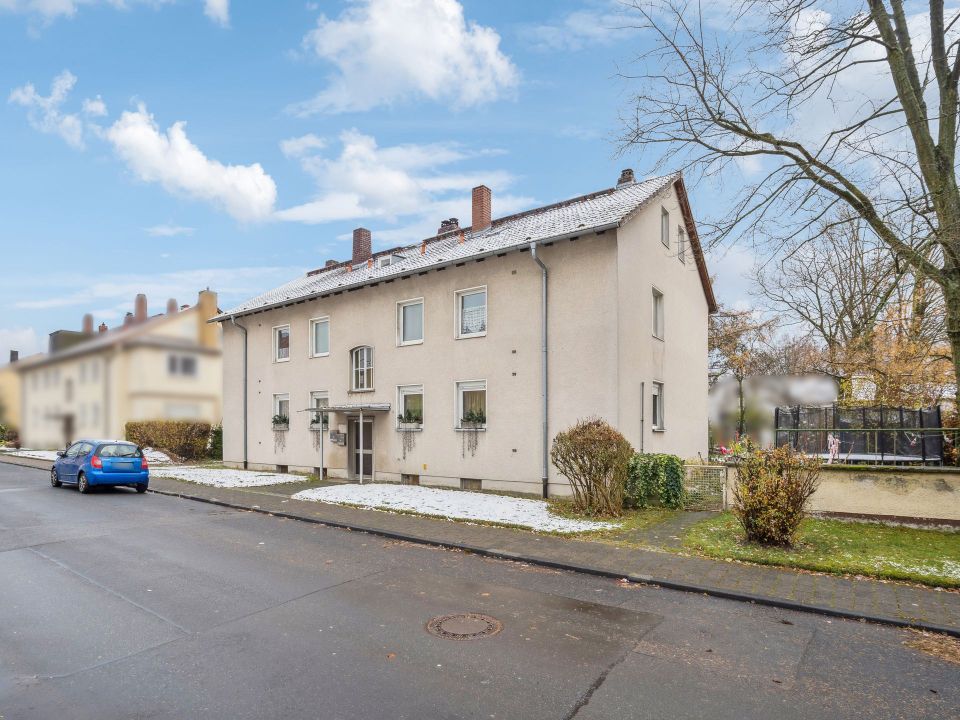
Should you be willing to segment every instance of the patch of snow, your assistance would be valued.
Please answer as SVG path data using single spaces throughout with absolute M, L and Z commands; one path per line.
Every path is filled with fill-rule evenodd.
M 4 450 L 8 455 L 43 460 L 55 461 L 57 458 L 57 450 L 43 450 L 21 449 L 19 450 Z M 172 462 L 169 456 L 162 452 L 151 448 L 144 448 L 143 452 L 147 458 L 149 464 L 154 465 L 160 465 L 169 464 Z
M 267 473 L 245 470 L 222 468 L 208 468 L 193 466 L 161 466 L 152 472 L 153 477 L 162 477 L 183 480 L 213 487 L 222 488 L 254 487 L 299 482 L 305 482 L 307 478 L 302 476 L 277 473 Z
M 615 528 L 619 524 L 607 522 L 568 519 L 550 513 L 548 503 L 542 500 L 525 499 L 505 496 L 413 486 L 385 484 L 366 484 L 362 485 L 346 485 L 307 489 L 294 495 L 293 499 L 339 504 L 355 505 L 371 509 L 412 511 L 422 514 L 451 519 L 493 522 L 526 527 L 537 530 L 567 533 Z
M 151 466 L 156 465 L 162 465 L 171 464 L 172 462 L 171 458 L 165 453 L 159 450 L 156 450 L 152 448 L 144 448 L 143 452 Z
M 896 570 L 907 573 L 937 577 L 943 577 L 955 580 L 960 580 L 960 562 L 946 559 L 929 564 L 908 565 L 882 557 L 874 560 L 874 566 L 879 570 L 885 569 Z

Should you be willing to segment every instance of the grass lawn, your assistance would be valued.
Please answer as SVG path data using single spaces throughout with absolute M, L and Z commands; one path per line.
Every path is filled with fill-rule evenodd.
M 617 518 L 595 518 L 586 516 L 573 510 L 571 501 L 565 498 L 555 498 L 548 501 L 551 513 L 563 517 L 577 520 L 588 519 L 607 520 L 611 522 L 619 523 L 619 527 L 601 530 L 593 530 L 581 533 L 565 535 L 568 537 L 576 537 L 593 540 L 606 541 L 627 545 L 648 546 L 644 543 L 636 543 L 632 542 L 637 534 L 676 517 L 681 511 L 662 508 L 630 509 L 624 510 L 622 516 Z
M 723 513 L 689 527 L 683 538 L 683 549 L 697 554 L 724 559 L 729 558 L 763 564 L 784 566 L 840 574 L 854 574 L 954 588 L 960 587 L 960 533 L 902 527 L 893 527 L 870 523 L 810 518 L 804 520 L 794 548 L 776 548 L 746 543 L 736 518 L 730 513 Z

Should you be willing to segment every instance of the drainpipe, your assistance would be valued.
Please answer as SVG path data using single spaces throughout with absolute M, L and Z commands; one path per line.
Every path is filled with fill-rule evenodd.
M 548 422 L 548 329 L 547 325 L 548 313 L 548 269 L 538 256 L 536 242 L 530 242 L 530 255 L 541 269 L 541 384 L 542 410 L 542 470 L 541 474 L 542 486 L 542 495 L 545 500 L 549 497 L 548 486 L 548 471 L 549 445 Z
M 243 379 L 242 383 L 243 389 L 243 468 L 248 469 L 248 360 L 248 344 L 247 329 L 242 325 L 237 324 L 235 320 L 235 316 L 231 316 L 231 324 L 242 332 L 243 336 Z

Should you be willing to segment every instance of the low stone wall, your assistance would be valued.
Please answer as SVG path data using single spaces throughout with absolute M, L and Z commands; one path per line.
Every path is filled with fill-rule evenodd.
M 810 510 L 819 513 L 926 522 L 942 521 L 951 524 L 960 524 L 960 468 L 902 467 L 880 467 L 825 465 L 821 472 L 819 488 L 811 499 Z M 733 486 L 736 481 L 736 468 L 728 465 L 725 504 L 728 508 L 733 502 Z

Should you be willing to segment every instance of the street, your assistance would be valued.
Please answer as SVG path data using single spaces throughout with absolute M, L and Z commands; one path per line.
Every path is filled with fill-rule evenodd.
M 906 647 L 906 631 L 680 593 L 387 540 L 380 537 L 123 489 L 100 489 L 86 497 L 71 489 L 52 489 L 44 471 L 0 463 L 0 716 L 5 720 L 148 718 L 325 718 L 523 718 L 946 718 L 960 715 L 960 668 Z M 501 631 L 469 641 L 428 634 L 432 617 L 479 612 L 500 621 Z M 448 632 L 476 627 L 469 619 L 444 626 Z

